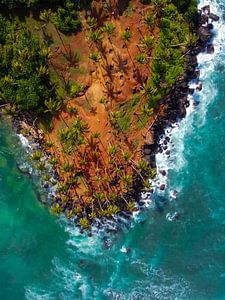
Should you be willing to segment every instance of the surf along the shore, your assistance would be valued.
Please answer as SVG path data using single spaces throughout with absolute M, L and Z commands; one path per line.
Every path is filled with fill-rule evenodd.
M 191 96 L 194 92 L 193 86 L 189 83 L 195 81 L 195 87 L 200 90 L 202 87 L 201 82 L 199 82 L 199 72 L 197 60 L 198 53 L 205 51 L 211 55 L 214 51 L 214 47 L 211 42 L 213 31 L 213 24 L 219 19 L 215 14 L 211 12 L 209 6 L 205 6 L 200 8 L 198 17 L 195 21 L 196 25 L 196 32 L 198 39 L 196 44 L 187 48 L 184 54 L 187 60 L 184 73 L 171 89 L 171 92 L 166 97 L 162 99 L 160 104 L 163 108 L 163 114 L 160 114 L 151 128 L 151 133 L 153 137 L 153 143 L 143 145 L 143 157 L 145 161 L 149 162 L 152 168 L 156 168 L 156 160 L 161 154 L 167 157 L 170 156 L 170 138 L 167 134 L 162 140 L 162 136 L 165 130 L 169 132 L 177 121 L 185 117 L 186 115 L 196 103 L 193 104 L 191 100 Z M 41 131 L 35 127 L 32 118 L 22 116 L 22 120 L 14 119 L 14 127 L 17 128 L 18 133 L 24 131 L 29 132 L 29 137 L 34 151 L 38 150 L 45 153 L 43 135 Z M 158 172 L 157 180 L 154 181 L 153 194 L 155 187 L 162 191 L 164 191 L 166 187 L 165 181 L 168 169 L 157 166 Z M 134 192 L 133 197 L 137 198 L 140 209 L 143 204 L 149 203 L 151 197 L 151 193 L 142 194 L 140 198 L 142 183 L 137 179 L 136 189 Z M 50 171 L 51 175 L 53 181 L 57 181 L 58 177 L 57 173 L 48 165 L 49 152 L 41 160 Z M 43 179 L 43 187 L 48 188 L 50 184 Z M 54 192 L 51 195 L 51 201 L 57 203 Z M 122 213 L 122 216 L 129 219 L 131 215 Z M 54 187 L 51 191 L 56 190 Z

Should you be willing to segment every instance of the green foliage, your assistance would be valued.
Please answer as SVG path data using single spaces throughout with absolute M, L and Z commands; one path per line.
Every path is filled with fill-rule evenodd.
M 86 140 L 84 136 L 84 134 L 88 131 L 88 127 L 86 123 L 79 118 L 78 118 L 74 120 L 71 127 L 70 128 L 68 127 L 60 131 L 60 140 L 63 146 L 65 152 L 69 154 L 70 153 L 71 153 L 81 146 L 83 144 L 85 144 Z
M 90 226 L 89 222 L 87 218 L 82 218 L 79 220 L 79 224 L 82 228 L 87 229 L 91 228 L 90 227 Z
M 74 32 L 78 30 L 80 26 L 80 21 L 78 15 L 78 13 L 73 2 L 68 0 L 66 0 L 64 5 L 62 6 L 64 7 L 59 7 L 54 15 L 54 23 L 57 28 L 58 29 L 62 32 L 67 33 Z
M 132 201 L 130 201 L 125 205 L 127 206 L 127 210 L 130 212 L 134 212 L 137 208 L 136 207 L 136 203 Z
M 156 16 L 151 12 L 147 12 L 144 16 L 143 19 L 145 24 L 151 29 L 153 29 L 155 25 Z
M 108 23 L 106 22 L 103 27 L 103 32 L 107 33 L 109 37 L 114 35 L 115 34 L 115 30 L 116 28 L 114 24 L 112 23 Z
M 90 55 L 88 56 L 90 60 L 91 60 L 97 63 L 97 61 L 98 63 L 100 59 L 100 55 L 99 52 L 95 51 L 97 52 L 92 51 L 88 54 Z
M 129 42 L 132 37 L 132 33 L 130 29 L 131 28 L 127 28 L 122 32 L 121 36 L 122 40 L 126 42 Z
M 36 151 L 33 153 L 32 158 L 34 161 L 38 161 L 43 157 L 43 153 L 42 152 L 37 150 L 38 151 Z
M 135 55 L 135 59 L 138 63 L 143 65 L 147 63 L 147 54 L 145 53 L 138 53 Z
M 70 97 L 78 96 L 79 94 L 80 93 L 84 91 L 84 89 L 83 85 L 77 83 L 73 81 L 69 81 L 67 84 L 66 88 L 67 92 Z
M 51 213 L 55 215 L 60 215 L 58 214 L 62 213 L 62 209 L 60 205 L 58 204 L 60 203 L 55 203 L 57 204 L 53 204 L 51 207 Z
M 74 166 L 68 162 L 67 162 L 63 164 L 62 168 L 64 172 L 69 173 L 67 172 L 72 172 L 74 170 Z
M 60 109 L 62 105 L 62 101 L 61 99 L 57 99 L 49 98 L 50 99 L 46 99 L 44 102 L 45 105 L 47 109 L 44 111 L 47 112 L 54 113 L 60 110 Z
M 103 38 L 102 31 L 101 27 L 100 29 L 92 30 L 90 32 L 88 36 L 88 39 L 92 42 L 96 44 L 98 44 Z
M 53 157 L 51 157 L 48 161 L 48 163 L 52 165 L 52 166 L 56 166 L 58 163 L 58 159 L 57 159 Z
M 89 16 L 88 16 L 86 20 L 86 21 L 88 25 L 91 29 L 96 29 L 97 25 L 97 21 L 96 18 Z
M 152 36 L 147 36 L 145 35 L 142 39 L 141 37 L 140 43 L 141 41 L 141 45 L 140 45 L 144 50 L 149 51 L 153 48 L 154 44 L 154 37 Z
M 184 71 L 185 59 L 181 45 L 190 43 L 192 38 L 190 32 L 191 31 L 190 27 L 193 23 L 193 18 L 191 19 L 191 23 L 186 20 L 186 15 L 183 14 L 184 5 L 185 3 L 185 12 L 198 8 L 195 0 L 186 1 L 170 0 L 165 1 L 159 0 L 153 0 L 154 4 L 160 7 L 161 11 L 160 34 L 160 38 L 155 53 L 155 58 L 152 63 L 151 68 L 151 77 L 148 83 L 148 85 L 152 90 L 146 94 L 149 100 L 149 105 L 151 102 L 150 108 L 167 93 L 169 87 L 173 85 L 182 73 Z M 149 107 L 143 107 L 145 112 Z
M 115 205 L 109 205 L 107 208 L 105 215 L 109 217 L 115 215 L 119 213 L 120 211 L 119 207 Z
M 49 49 L 42 46 L 36 38 L 32 36 L 28 30 L 13 22 L 10 22 L 0 15 L 0 39 L 1 43 L 0 50 L 0 100 L 5 103 L 10 103 L 20 110 L 33 110 L 39 113 L 45 111 L 46 107 L 45 103 L 51 99 L 57 99 L 54 85 L 51 83 L 48 72 L 48 65 Z

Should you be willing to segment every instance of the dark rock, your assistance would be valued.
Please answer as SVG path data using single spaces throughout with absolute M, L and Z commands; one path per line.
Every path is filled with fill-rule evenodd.
M 188 93 L 192 95 L 193 94 L 195 90 L 193 88 L 189 88 L 188 91 Z
M 151 153 L 151 149 L 147 148 L 144 148 L 143 150 L 143 154 L 146 155 L 152 154 Z
M 143 157 L 145 161 L 150 162 L 151 159 L 151 155 L 144 155 L 144 157 Z
M 204 15 L 201 15 L 199 19 L 199 23 L 200 25 L 204 25 L 204 24 L 208 23 L 209 17 L 207 15 L 203 14 Z
M 201 12 L 205 13 L 206 14 L 210 14 L 210 5 L 207 5 L 201 8 Z
M 162 174 L 164 176 L 168 175 L 166 174 L 168 173 L 164 170 L 161 170 L 159 171 L 161 175 Z
M 179 105 L 179 115 L 182 119 L 183 118 L 186 116 L 186 109 L 184 105 L 180 102 Z
M 194 101 L 193 105 L 195 106 L 195 107 L 199 105 L 199 101 Z
M 207 53 L 210 54 L 214 53 L 214 48 L 213 44 L 209 44 L 207 47 Z
M 180 218 L 180 213 L 176 212 L 173 216 L 173 220 L 179 220 Z
M 202 89 L 202 83 L 200 83 L 196 88 L 196 90 L 201 91 Z
M 212 36 L 212 32 L 206 27 L 201 26 L 198 30 L 198 34 L 201 41 L 205 43 L 206 42 L 210 40 Z
M 218 21 L 219 20 L 219 16 L 216 15 L 212 13 L 210 13 L 209 16 L 209 18 L 213 20 L 214 21 Z
M 167 155 L 170 155 L 170 150 L 168 150 L 164 153 Z
M 210 32 L 213 28 L 214 27 L 212 23 L 209 23 L 206 28 L 210 30 Z
M 165 190 L 165 186 L 166 188 L 165 184 L 161 184 L 160 186 L 160 190 Z

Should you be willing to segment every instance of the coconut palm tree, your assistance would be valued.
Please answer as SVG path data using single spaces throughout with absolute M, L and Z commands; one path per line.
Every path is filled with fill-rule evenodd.
M 56 203 L 51 206 L 51 210 L 50 210 L 52 214 L 58 215 L 62 213 L 62 207 L 58 204 L 60 203 Z
M 45 10 L 41 12 L 39 16 L 40 20 L 44 22 L 45 23 L 44 25 L 45 27 L 48 23 L 52 23 L 62 44 L 65 51 L 68 55 L 69 58 L 69 54 L 62 38 L 57 28 L 54 23 L 53 18 L 54 20 L 54 16 L 51 10 L 49 9 L 47 10 Z
M 136 204 L 136 203 L 132 201 L 128 201 L 130 202 L 127 202 L 126 206 L 128 211 L 131 212 L 133 212 L 137 209 Z
M 89 16 L 88 16 L 86 20 L 86 21 L 88 25 L 91 29 L 92 30 L 96 29 L 97 25 L 97 21 L 96 18 Z
M 134 67 L 135 67 L 135 65 L 133 61 L 133 59 L 129 51 L 127 43 L 130 42 L 130 41 L 132 37 L 132 33 L 130 29 L 131 28 L 127 28 L 122 32 L 121 37 L 121 38 L 124 42 L 124 44 L 126 48 L 128 54 L 131 60 Z
M 103 193 L 99 192 L 95 193 L 94 193 L 93 197 L 95 198 L 98 203 L 101 210 L 102 210 L 102 205 L 100 204 L 104 201 L 105 197 Z
M 132 32 L 131 32 L 130 28 L 127 28 L 122 32 L 121 37 L 124 42 L 129 42 L 132 36 Z
M 147 58 L 148 58 L 146 53 L 138 53 L 135 55 L 135 59 L 139 64 L 144 65 L 148 64 L 147 63 Z
M 44 103 L 46 107 L 45 113 L 46 112 L 50 112 L 52 114 L 60 110 L 60 109 L 62 105 L 62 101 L 60 99 L 56 99 L 50 98 L 49 99 L 44 101 Z
M 119 207 L 116 205 L 109 205 L 106 210 L 106 216 L 111 217 L 113 215 L 115 215 L 119 213 L 120 211 Z
M 89 56 L 88 56 L 90 60 L 91 60 L 96 63 L 98 63 L 100 59 L 100 56 L 98 51 L 93 52 L 95 51 L 90 51 Z
M 116 27 L 113 23 L 108 23 L 106 22 L 103 27 L 102 29 L 107 35 L 110 43 L 112 44 L 111 37 L 115 35 L 115 31 Z
M 143 188 L 147 191 L 151 190 L 152 188 L 152 186 L 149 180 L 147 179 L 142 182 L 143 184 Z
M 153 115 L 154 113 L 154 108 L 148 106 L 150 105 L 147 103 L 145 104 L 141 107 L 141 111 L 143 115 L 145 115 L 149 117 Z
M 122 178 L 122 180 L 125 186 L 126 190 L 129 190 L 132 186 L 133 181 L 133 177 L 129 174 L 124 174 Z
M 102 38 L 103 40 L 102 29 L 98 28 L 100 29 L 92 30 L 89 34 L 88 39 L 98 47 L 96 48 L 99 48 L 101 44 Z
M 90 225 L 88 219 L 86 218 L 80 218 L 79 220 L 79 224 L 82 228 L 88 230 L 86 229 L 90 229 Z
M 147 35 L 143 36 L 140 40 L 140 44 L 141 48 L 142 48 L 149 53 L 152 49 L 154 45 L 154 37 L 152 36 L 145 36 Z
M 143 16 L 143 20 L 146 25 L 147 25 L 150 30 L 152 30 L 153 29 L 155 25 L 155 21 L 156 19 L 155 15 L 152 14 L 152 12 L 148 12 Z

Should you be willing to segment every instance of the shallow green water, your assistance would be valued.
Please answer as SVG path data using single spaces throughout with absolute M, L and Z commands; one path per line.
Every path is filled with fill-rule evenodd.
M 171 154 L 169 158 L 164 155 L 157 155 L 158 168 L 168 169 L 167 188 L 165 192 L 156 192 L 154 199 L 147 210 L 128 226 L 123 225 L 121 231 L 113 235 L 102 232 L 92 237 L 81 236 L 76 228 L 50 215 L 47 210 L 37 200 L 31 179 L 17 170 L 16 164 L 21 156 L 17 141 L 1 123 L 0 130 L 0 192 L 0 300 L 77 299 L 180 299 L 225 299 L 225 91 L 225 26 L 222 18 L 216 27 L 221 30 L 215 36 L 215 54 L 210 56 L 200 55 L 199 60 L 203 90 L 194 94 L 194 101 L 199 100 L 198 108 L 191 109 L 188 117 L 182 121 L 178 130 L 173 129 Z M 225 15 L 225 4 L 223 0 L 201 1 L 201 5 L 211 3 L 218 14 Z M 179 220 L 173 222 L 171 218 L 177 211 L 180 215 Z M 178 197 L 172 197 L 175 189 Z M 129 248 L 131 252 L 127 253 L 124 250 Z
M 37 284 L 43 282 L 47 285 L 51 275 L 51 262 L 54 255 L 63 256 L 66 238 L 67 238 L 62 228 L 56 224 L 56 220 L 48 214 L 47 210 L 40 205 L 35 196 L 30 179 L 26 176 L 19 173 L 17 169 L 15 158 L 18 160 L 18 141 L 12 137 L 12 133 L 1 123 L 0 130 L 0 221 L 0 231 L 1 235 L 0 242 L 0 299 L 24 299 L 26 285 Z

